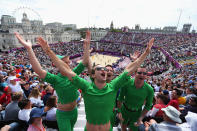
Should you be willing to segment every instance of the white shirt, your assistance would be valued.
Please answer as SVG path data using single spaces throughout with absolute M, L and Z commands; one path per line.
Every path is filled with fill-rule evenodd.
M 42 106 L 43 104 L 43 100 L 42 102 L 40 95 L 38 98 L 32 97 L 30 97 L 30 99 L 31 103 L 35 105 L 36 106 Z
M 56 96 L 58 99 L 58 96 L 56 92 L 57 91 L 54 91 L 53 96 Z
M 19 111 L 18 116 L 19 120 L 27 121 L 28 122 L 30 118 L 30 113 L 32 109 L 23 109 Z
M 155 92 L 159 92 L 159 91 L 161 87 L 156 85 L 154 86 Z
M 56 112 L 57 108 L 54 107 L 52 108 L 48 111 L 47 112 L 46 116 L 46 120 L 51 121 L 56 121 Z
M 153 109 L 148 111 L 148 114 L 147 112 L 146 116 L 155 117 L 156 113 L 160 110 L 154 107 L 153 108 Z
M 12 93 L 21 92 L 23 93 L 23 91 L 18 81 L 16 84 L 16 85 L 9 84 L 8 86 L 11 88 Z
M 10 79 L 15 76 L 9 76 L 7 79 L 7 83 L 10 84 Z

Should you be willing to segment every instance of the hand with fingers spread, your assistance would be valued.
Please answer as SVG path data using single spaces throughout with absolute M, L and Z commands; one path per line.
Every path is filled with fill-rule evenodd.
M 48 49 L 49 51 L 50 47 L 48 44 L 47 41 L 45 41 L 42 37 L 38 37 L 37 40 L 38 43 L 46 53 Z
M 146 50 L 147 53 L 150 53 L 151 51 L 152 45 L 153 47 L 154 41 L 156 39 L 152 38 L 147 45 Z
M 31 49 L 32 47 L 32 45 L 30 41 L 26 41 L 18 32 L 16 32 L 14 33 L 19 42 L 27 49 Z
M 140 52 L 139 51 L 135 51 L 137 52 L 134 52 L 133 56 L 132 54 L 130 54 L 130 58 L 134 61 L 138 59 L 137 58 L 140 56 Z

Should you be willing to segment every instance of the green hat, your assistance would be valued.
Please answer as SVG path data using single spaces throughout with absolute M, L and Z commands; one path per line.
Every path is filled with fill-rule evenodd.
M 60 59 L 62 59 L 66 56 L 57 55 L 56 56 Z

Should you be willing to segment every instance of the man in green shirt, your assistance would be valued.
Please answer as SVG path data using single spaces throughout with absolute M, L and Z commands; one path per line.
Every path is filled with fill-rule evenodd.
M 90 83 L 80 77 L 70 69 L 70 67 L 59 59 L 57 57 L 54 53 L 50 48 L 46 41 L 44 41 L 41 37 L 40 39 L 40 44 L 41 46 L 49 56 L 65 78 L 70 80 L 74 86 L 75 87 L 79 88 L 82 90 L 85 106 L 86 117 L 87 121 L 85 130 L 90 131 L 112 131 L 112 129 L 110 123 L 110 119 L 114 105 L 115 98 L 118 90 L 120 88 L 130 79 L 130 75 L 142 64 L 146 57 L 150 52 L 154 41 L 154 38 L 150 40 L 147 47 L 145 51 L 137 60 L 132 63 L 130 63 L 122 74 L 118 77 L 113 80 L 109 83 L 106 83 L 107 73 L 108 71 L 106 67 L 101 67 L 103 66 L 97 65 L 92 71 L 92 75 L 93 81 L 94 82 Z M 84 48 L 88 51 L 90 46 L 88 43 Z M 85 56 L 88 60 L 90 54 L 89 54 Z
M 76 99 L 77 101 L 78 96 L 77 87 L 76 89 L 72 83 L 71 83 L 67 77 L 61 75 L 62 71 L 57 75 L 52 74 L 44 70 L 43 70 L 34 53 L 32 48 L 32 44 L 30 42 L 26 42 L 18 33 L 14 33 L 19 41 L 27 50 L 29 56 L 30 62 L 34 71 L 38 74 L 40 78 L 49 83 L 50 83 L 55 90 L 57 94 L 58 98 L 57 110 L 56 115 L 58 126 L 60 131 L 73 131 L 74 125 L 76 123 L 78 114 L 76 106 L 77 104 Z M 84 56 L 83 62 L 73 69 L 73 73 L 74 71 L 78 76 L 84 69 L 84 65 L 88 65 L 87 63 L 88 61 L 84 58 L 88 58 Z M 70 62 L 69 57 L 59 56 L 57 54 L 57 58 L 69 66 Z M 86 40 L 84 44 L 84 45 L 90 42 L 90 32 L 87 32 L 86 36 Z M 89 50 L 84 50 L 84 55 L 86 55 Z M 39 39 L 36 41 L 40 42 Z
M 119 120 L 117 119 L 118 109 L 117 111 L 118 103 L 118 97 L 120 92 L 120 88 L 119 91 L 117 93 L 115 101 L 115 106 L 113 110 L 113 113 L 110 120 L 112 127 L 116 126 L 114 125 L 117 124 L 119 123 Z M 108 65 L 105 67 L 110 70 L 109 71 L 107 75 L 107 83 L 112 82 L 110 81 L 114 78 L 111 76 L 114 76 L 114 71 L 112 66 Z M 138 59 L 136 58 L 138 58 L 140 54 L 139 51 L 135 51 L 134 54 L 130 54 L 130 58 L 134 61 Z
M 119 111 L 120 113 L 118 115 L 121 121 L 122 121 L 122 126 L 121 124 L 122 131 L 126 131 L 127 125 L 128 125 L 131 131 L 136 131 L 138 130 L 137 126 L 142 123 L 142 120 L 146 114 L 151 108 L 154 95 L 154 93 L 153 89 L 150 85 L 145 82 L 144 82 L 146 78 L 147 74 L 146 68 L 142 67 L 138 68 L 135 74 L 135 78 L 133 80 L 131 77 L 121 90 L 119 98 L 118 97 L 119 103 Z M 142 107 L 145 101 L 145 105 L 142 111 L 142 108 Z

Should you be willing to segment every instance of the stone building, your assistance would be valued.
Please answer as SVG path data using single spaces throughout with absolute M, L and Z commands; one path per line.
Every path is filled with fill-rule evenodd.
M 45 25 L 44 25 L 42 21 L 38 20 L 29 20 L 29 19 L 26 13 L 23 13 L 23 17 L 21 21 L 21 23 L 17 23 L 15 18 L 11 16 L 7 15 L 3 15 L 1 18 L 0 31 L 0 49 L 3 50 L 9 50 L 10 48 L 19 47 L 21 46 L 18 41 L 14 35 L 14 32 L 18 32 L 27 40 L 29 40 L 33 43 L 31 44 L 36 44 L 36 38 L 39 36 L 43 37 L 44 39 L 48 41 L 48 43 L 67 42 L 71 41 L 72 40 L 80 40 L 81 38 L 80 34 L 74 31 L 64 31 L 64 29 L 61 23 L 57 22 L 53 23 L 49 23 Z

